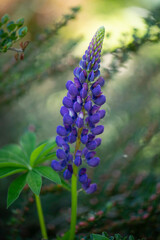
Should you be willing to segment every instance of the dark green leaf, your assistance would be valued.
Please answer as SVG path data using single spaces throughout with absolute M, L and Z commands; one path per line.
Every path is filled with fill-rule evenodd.
M 29 132 L 29 131 L 27 132 L 21 137 L 20 142 L 21 145 L 25 154 L 26 158 L 26 159 L 29 163 L 30 156 L 36 145 L 36 136 L 33 132 Z
M 3 29 L 0 29 L 0 39 L 5 38 L 9 35 L 8 34 L 6 31 L 5 33 Z
M 25 168 L 11 167 L 1 167 L 0 170 L 0 178 L 3 178 L 16 173 L 21 172 L 27 170 Z
M 131 234 L 129 237 L 129 240 L 134 240 L 134 238 Z
M 92 234 L 93 238 L 93 240 L 108 240 L 110 239 L 106 237 L 101 235 L 96 234 Z
M 24 24 L 24 18 L 20 18 L 22 19 L 18 19 L 16 22 L 16 24 L 19 28 L 20 27 Z
M 4 24 L 9 20 L 9 16 L 10 15 L 6 14 L 1 18 L 1 23 Z
M 121 240 L 121 235 L 119 234 L 115 234 L 115 240 Z
M 27 182 L 29 186 L 34 194 L 39 195 L 40 193 L 42 182 L 41 176 L 37 173 L 34 171 L 30 171 L 27 176 Z
M 54 171 L 51 167 L 45 166 L 41 166 L 39 167 L 35 167 L 34 169 L 37 173 L 50 180 L 58 184 L 61 184 L 61 180 L 57 172 Z
M 50 153 L 41 158 L 41 163 L 46 161 L 49 160 L 54 160 L 56 157 L 56 152 L 51 152 L 53 153 Z
M 18 198 L 26 183 L 26 180 L 27 174 L 28 173 L 24 174 L 15 179 L 11 184 L 8 190 L 7 204 L 7 208 Z
M 7 49 L 12 46 L 12 42 L 10 42 L 6 44 Z
M 25 158 L 24 154 L 23 154 L 22 150 L 19 146 L 15 144 L 10 144 L 12 145 L 8 145 L 4 147 L 0 150 L 0 166 L 12 166 L 23 167 L 27 167 L 27 163 L 26 163 L 24 158 Z
M 14 21 L 10 21 L 7 25 L 7 28 L 9 32 L 13 31 L 16 27 L 16 23 L 15 25 Z
M 11 40 L 15 40 L 19 37 L 16 36 L 16 31 L 15 31 L 11 33 L 10 38 Z
M 21 28 L 20 28 L 18 32 L 18 33 L 20 37 L 24 37 L 27 33 L 28 30 L 26 26 Z
M 37 147 L 32 153 L 30 159 L 30 165 L 33 166 L 37 165 L 45 161 L 46 159 L 43 157 L 56 147 L 56 145 L 55 141 L 51 140 L 49 141 L 48 141 Z

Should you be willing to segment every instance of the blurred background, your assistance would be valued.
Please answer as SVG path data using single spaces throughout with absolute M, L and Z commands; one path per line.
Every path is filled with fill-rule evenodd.
M 99 189 L 97 193 L 89 197 L 80 192 L 79 209 L 79 224 L 77 228 L 77 233 L 82 234 L 92 232 L 99 232 L 106 231 L 110 233 L 134 234 L 137 238 L 154 239 L 160 239 L 160 206 L 159 202 L 160 186 L 159 169 L 160 151 L 160 44 L 158 40 L 160 35 L 159 27 L 160 19 L 160 0 L 133 0 L 129 1 L 123 0 L 70 0 L 66 1 L 50 0 L 8 0 L 0 1 L 0 16 L 8 13 L 13 20 L 24 17 L 28 32 L 24 39 L 31 41 L 25 52 L 24 60 L 15 61 L 14 52 L 0 53 L 0 147 L 12 143 L 17 143 L 21 135 L 28 129 L 36 132 L 38 143 L 56 135 L 56 127 L 62 120 L 59 111 L 62 104 L 62 98 L 66 94 L 65 83 L 69 80 L 73 80 L 73 70 L 78 64 L 97 28 L 103 25 L 106 31 L 102 56 L 101 74 L 107 82 L 103 88 L 107 101 L 104 107 L 107 113 L 103 121 L 105 128 L 102 138 L 102 144 L 97 151 L 101 159 L 101 163 L 97 169 L 90 170 L 93 181 L 98 183 Z M 0 181 L 1 200 L 0 213 L 0 232 L 3 239 L 38 239 L 39 230 L 34 206 L 32 196 L 27 192 L 22 194 L 22 198 L 7 211 L 6 204 L 7 188 L 12 177 Z M 56 191 L 52 185 L 42 197 L 49 233 L 52 238 L 66 230 L 69 224 L 70 204 L 69 194 L 61 189 Z M 12 225 L 7 236 L 5 231 Z M 44 185 L 48 186 L 50 182 L 46 181 Z M 26 203 L 27 206 L 29 210 L 25 210 Z

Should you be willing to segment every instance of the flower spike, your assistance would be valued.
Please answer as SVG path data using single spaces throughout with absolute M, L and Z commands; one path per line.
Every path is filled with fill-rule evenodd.
M 63 171 L 64 178 L 68 180 L 72 177 L 74 166 L 80 167 L 78 174 L 78 179 L 86 193 L 90 194 L 97 190 L 97 185 L 91 182 L 86 173 L 87 169 L 81 166 L 84 165 L 91 167 L 95 167 L 99 165 L 100 161 L 100 158 L 95 156 L 96 154 L 95 150 L 101 143 L 101 138 L 96 136 L 104 132 L 104 125 L 98 125 L 100 121 L 105 115 L 105 110 L 100 110 L 101 106 L 106 102 L 106 98 L 102 93 L 101 89 L 104 84 L 104 79 L 100 75 L 100 62 L 101 52 L 105 31 L 104 27 L 100 27 L 93 37 L 78 66 L 73 70 L 74 77 L 73 81 L 69 80 L 66 84 L 66 88 L 68 91 L 67 96 L 64 97 L 62 101 L 63 105 L 60 110 L 60 112 L 63 118 L 63 126 L 57 126 L 57 134 L 56 141 L 58 148 L 56 153 L 58 160 L 53 160 L 51 166 L 56 171 Z M 76 144 L 77 147 L 77 141 L 80 142 L 79 147 L 75 152 L 74 154 L 71 154 L 69 144 Z

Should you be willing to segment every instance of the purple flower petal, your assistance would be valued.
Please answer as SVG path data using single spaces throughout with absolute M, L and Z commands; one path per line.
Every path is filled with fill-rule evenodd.
M 74 82 L 77 89 L 80 90 L 82 87 L 82 85 L 78 78 L 74 78 Z
M 81 71 L 82 73 L 82 68 L 78 67 L 76 71 L 76 77 L 79 78 Z
M 95 167 L 99 165 L 100 159 L 99 157 L 96 157 L 92 158 L 88 160 L 87 159 L 87 164 L 92 167 Z
M 57 158 L 61 159 L 65 159 L 66 157 L 66 153 L 61 149 L 57 149 L 56 154 Z
M 105 117 L 106 111 L 104 110 L 99 110 L 98 113 L 99 114 L 101 119 Z
M 101 93 L 101 89 L 100 85 L 98 85 L 94 88 L 93 88 L 92 92 L 94 96 L 99 96 L 102 92 Z
M 61 162 L 59 162 L 55 160 L 53 160 L 51 164 L 51 167 L 56 171 L 62 171 L 63 169 L 63 168 L 60 163 Z
M 79 64 L 81 68 L 86 69 L 87 68 L 86 61 L 82 60 L 81 60 Z
M 88 91 L 83 87 L 80 92 L 80 95 L 83 99 L 86 98 Z
M 94 135 L 90 133 L 88 135 L 88 140 L 91 141 L 95 138 L 95 135 Z
M 97 147 L 101 145 L 101 140 L 102 142 L 101 138 L 96 138 L 95 140 L 97 144 Z
M 63 118 L 63 123 L 65 124 L 69 124 L 70 126 L 73 122 L 73 119 L 72 118 L 69 114 L 65 114 Z
M 73 162 L 73 155 L 69 153 L 67 157 L 67 161 Z
M 103 95 L 100 96 L 94 100 L 94 103 L 99 106 L 103 105 L 106 101 L 106 97 Z
M 95 78 L 99 76 L 100 75 L 100 71 L 98 70 L 94 72 Z
M 71 179 L 72 175 L 72 171 L 71 173 L 67 168 L 63 173 L 63 175 L 64 179 L 68 180 Z
M 82 71 L 80 74 L 79 79 L 81 83 L 84 83 L 86 79 L 84 72 Z
M 85 184 L 87 182 L 88 178 L 87 174 L 82 174 L 84 175 L 79 176 L 79 181 L 83 184 Z
M 89 188 L 87 188 L 86 192 L 87 194 L 91 194 L 95 192 L 97 189 L 97 184 L 95 183 L 91 184 L 90 184 Z
M 57 134 L 61 136 L 66 136 L 67 134 L 67 133 L 66 129 L 62 126 L 57 126 Z
M 84 135 L 88 134 L 88 129 L 84 128 L 82 131 L 81 135 L 83 136 Z
M 66 152 L 64 153 L 69 153 L 70 149 L 70 148 L 69 144 L 65 143 L 62 145 L 62 149 Z
M 96 62 L 92 68 L 94 71 L 97 71 L 98 67 L 98 63 Z
M 59 147 L 63 147 L 62 146 L 65 142 L 63 138 L 60 136 L 56 136 L 56 142 Z
M 68 81 L 67 81 L 66 85 L 66 89 L 69 90 L 69 87 L 74 83 L 70 80 Z
M 91 129 L 91 131 L 94 135 L 98 135 L 102 133 L 103 133 L 104 129 L 104 126 L 103 125 L 99 125 L 95 127 L 96 128 Z
M 81 156 L 82 154 L 81 150 L 77 150 L 76 154 L 74 155 L 77 156 Z
M 79 170 L 79 174 L 77 175 L 81 176 L 85 174 L 86 172 L 86 168 L 82 168 Z
M 87 66 L 87 71 L 90 71 L 91 69 L 92 63 L 90 61 Z M 90 58 L 87 59 L 90 60 Z
M 90 151 L 92 152 L 88 152 L 85 157 L 86 157 L 87 161 L 88 160 L 94 157 L 96 153 L 95 151 Z
M 94 124 L 99 122 L 100 121 L 100 117 L 98 113 L 97 113 L 93 115 L 92 114 L 89 118 L 89 121 Z
M 82 107 L 81 106 L 77 101 L 73 104 L 73 108 L 75 112 L 80 112 Z
M 93 150 L 96 149 L 97 145 L 95 140 L 91 141 L 86 144 L 86 146 L 89 150 Z
M 76 166 L 80 166 L 82 164 L 82 160 L 80 156 L 76 156 L 74 162 L 74 163 Z
M 95 105 L 94 105 L 91 110 L 91 113 L 92 115 L 96 113 L 96 111 L 97 113 L 100 107 Z
M 64 114 L 68 113 L 69 115 L 69 111 L 68 108 L 67 108 L 64 106 L 62 106 L 60 110 L 61 115 L 64 116 Z
M 86 156 L 85 155 L 89 152 L 88 151 L 87 147 L 86 147 L 82 149 L 82 155 Z
M 85 110 L 89 112 L 91 110 L 92 106 L 92 102 L 91 101 L 87 101 L 89 102 L 86 102 L 84 106 Z
M 81 136 L 81 141 L 84 145 L 85 144 L 88 142 L 88 135 L 83 135 L 85 136 Z
M 73 104 L 72 100 L 68 97 L 64 97 L 63 100 L 63 105 L 68 108 L 72 108 Z
M 76 95 L 77 97 L 78 91 L 75 85 L 73 84 L 72 83 L 69 87 L 69 91 L 68 89 L 70 95 L 75 97 Z
M 91 71 L 88 76 L 88 80 L 91 82 L 94 81 L 94 76 L 95 78 L 94 71 Z

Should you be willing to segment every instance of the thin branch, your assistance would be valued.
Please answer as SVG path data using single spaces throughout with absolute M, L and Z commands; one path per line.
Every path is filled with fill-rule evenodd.
M 21 53 L 25 51 L 23 49 L 19 49 L 11 47 L 7 49 L 13 51 L 17 52 L 21 52 Z

